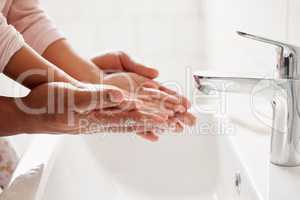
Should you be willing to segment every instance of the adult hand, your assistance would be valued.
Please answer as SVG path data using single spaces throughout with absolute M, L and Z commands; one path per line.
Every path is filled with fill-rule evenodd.
M 22 98 L 17 101 L 19 109 L 26 113 L 28 120 L 28 124 L 31 128 L 31 133 L 67 133 L 72 134 L 98 132 L 104 127 L 103 131 L 107 131 L 110 125 L 121 122 L 126 122 L 127 118 L 131 119 L 132 124 L 126 124 L 129 131 L 149 131 L 157 127 L 166 122 L 166 115 L 163 113 L 159 113 L 153 114 L 146 111 L 143 108 L 137 100 L 132 100 L 127 98 L 124 91 L 114 86 L 102 85 L 92 85 L 91 87 L 87 86 L 80 88 L 67 83 L 58 82 L 54 82 L 41 85 L 33 89 L 28 96 Z M 92 129 L 88 126 L 94 122 L 100 125 L 97 130 Z M 136 125 L 140 122 L 147 123 L 149 129 L 142 129 L 143 127 Z M 117 121 L 115 117 L 113 117 L 118 110 L 117 117 Z M 98 112 L 98 116 L 94 114 Z
M 163 86 L 152 80 L 158 76 L 158 71 L 152 68 L 147 67 L 141 64 L 136 62 L 125 53 L 123 52 L 113 52 L 94 57 L 91 61 L 95 64 L 102 70 L 110 74 L 104 78 L 104 83 L 108 84 L 112 84 L 123 89 L 131 92 L 131 94 L 140 94 L 139 97 L 143 96 L 144 103 L 148 104 L 151 107 L 159 107 L 159 109 L 170 113 L 171 115 L 169 116 L 168 123 L 175 124 L 175 131 L 179 132 L 183 130 L 183 126 L 186 125 L 190 126 L 195 125 L 196 117 L 190 113 L 186 112 L 190 107 L 191 105 L 187 98 L 168 88 Z M 156 134 L 152 131 L 137 133 L 147 139 L 155 142 L 158 138 Z M 169 103 L 166 99 L 171 99 L 172 96 L 180 99 L 181 103 L 177 104 L 173 102 Z M 176 113 L 176 117 L 172 116 L 172 113 Z M 156 90 L 149 90 L 149 88 L 153 88 Z M 138 92 L 135 90 L 144 90 Z M 145 101 L 145 97 L 149 101 Z M 132 72 L 130 73 L 123 73 L 125 72 Z

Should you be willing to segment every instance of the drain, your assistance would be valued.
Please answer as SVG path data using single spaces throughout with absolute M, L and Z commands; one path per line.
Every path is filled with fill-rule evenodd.
M 242 181 L 240 172 L 236 172 L 234 176 L 234 186 L 237 194 L 240 195 L 241 191 L 241 185 Z

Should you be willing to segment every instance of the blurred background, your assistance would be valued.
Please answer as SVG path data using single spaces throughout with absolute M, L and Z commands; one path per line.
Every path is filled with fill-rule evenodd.
M 275 40 L 298 43 L 300 39 L 297 35 L 298 31 L 293 27 L 298 16 L 296 10 L 300 5 L 296 0 L 229 0 L 225 1 L 219 0 L 97 0 L 41 0 L 42 4 L 52 18 L 78 51 L 83 55 L 87 57 L 97 53 L 119 50 L 127 52 L 141 62 L 158 68 L 161 72 L 160 80 L 176 81 L 182 84 L 186 83 L 186 70 L 189 66 L 192 70 L 207 69 L 213 69 L 264 75 L 272 74 L 273 60 L 265 57 L 272 55 L 273 51 L 266 45 L 238 37 L 235 32 L 239 30 L 271 38 Z
M 40 0 L 42 6 L 73 45 L 76 50 L 86 57 L 90 57 L 96 54 L 120 50 L 128 53 L 139 61 L 160 70 L 161 74 L 159 81 L 175 81 L 179 83 L 184 91 L 191 86 L 187 84 L 187 77 L 191 77 L 192 72 L 203 69 L 231 71 L 241 73 L 266 76 L 272 74 L 274 59 L 267 59 L 275 53 L 266 45 L 238 37 L 235 32 L 239 30 L 267 37 L 272 39 L 300 45 L 300 28 L 296 28 L 299 16 L 297 9 L 300 5 L 297 0 L 229 0 L 225 1 L 217 0 L 94 0 Z M 10 94 L 11 88 L 7 89 L 0 88 L 0 93 Z
M 97 53 L 121 50 L 126 52 L 138 60 L 148 65 L 158 68 L 161 72 L 160 80 L 177 81 L 183 83 L 185 80 L 185 68 L 189 66 L 193 66 L 197 67 L 205 65 L 205 32 L 203 28 L 202 0 L 95 0 L 42 0 L 43 5 L 62 31 L 81 54 L 88 57 Z

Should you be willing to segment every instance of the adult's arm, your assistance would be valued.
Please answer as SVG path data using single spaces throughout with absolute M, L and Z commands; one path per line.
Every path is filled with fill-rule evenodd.
M 4 97 L 0 97 L 0 105 L 1 109 L 0 116 L 0 137 L 2 136 L 6 136 L 13 135 L 26 132 L 30 132 L 30 128 L 32 128 L 34 124 L 30 123 L 29 118 L 22 112 L 18 109 L 16 104 L 15 103 L 13 98 Z

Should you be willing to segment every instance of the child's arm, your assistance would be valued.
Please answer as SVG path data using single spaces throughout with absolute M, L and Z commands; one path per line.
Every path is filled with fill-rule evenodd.
M 47 61 L 33 50 L 26 44 L 14 54 L 10 59 L 8 63 L 4 69 L 3 73 L 14 80 L 31 89 L 35 87 L 44 83 L 53 82 L 66 82 L 70 83 L 74 85 L 79 85 L 79 82 L 67 74 L 56 66 Z
M 4 71 L 3 72 L 7 75 L 13 79 L 17 79 L 24 85 L 30 88 L 32 88 L 39 84 L 44 83 L 49 81 L 48 74 L 53 75 L 52 81 L 66 81 L 70 82 L 75 81 L 70 77 L 69 77 L 61 70 L 47 61 L 37 54 L 29 47 L 25 43 L 21 34 L 17 32 L 13 26 L 7 24 L 6 18 L 0 13 L 0 72 Z M 26 71 L 28 73 L 32 73 L 32 75 L 26 75 Z M 22 75 L 25 80 L 21 81 Z M 45 75 L 36 75 L 42 73 Z M 28 71 L 29 69 L 35 69 L 30 71 Z
M 136 73 L 142 76 L 152 79 L 158 77 L 158 71 L 153 68 L 148 67 L 142 64 L 136 62 L 132 59 L 124 52 L 114 52 L 96 56 L 91 60 L 83 58 L 74 51 L 68 41 L 64 39 L 53 42 L 43 53 L 43 57 L 56 65 L 72 76 L 77 79 L 85 82 L 96 83 L 100 82 L 103 78 L 102 70 L 110 72 L 129 72 Z
M 42 55 L 46 59 L 57 66 L 70 75 L 76 79 L 83 82 L 98 84 L 101 84 L 103 80 L 103 74 L 102 70 L 91 61 L 80 56 L 71 46 L 64 38 L 60 40 L 56 41 L 49 46 Z
M 57 81 L 74 83 L 78 82 L 57 67 L 46 60 L 38 54 L 30 47 L 27 45 L 22 36 L 13 26 L 8 24 L 7 20 L 0 12 L 0 73 L 2 72 L 11 78 L 18 81 L 25 86 L 29 88 L 32 88 L 40 84 L 48 82 Z M 30 30 L 31 26 L 27 27 L 25 32 Z M 14 2 L 19 2 L 19 0 L 15 0 Z M 13 10 L 13 4 L 12 7 Z
M 14 0 L 10 8 L 10 11 L 7 17 L 9 23 L 16 27 L 16 28 L 23 36 L 26 42 L 37 52 L 51 62 L 76 79 L 84 82 L 95 83 L 101 83 L 103 76 L 102 69 L 113 70 L 118 70 L 132 72 L 151 78 L 154 78 L 159 74 L 155 69 L 149 68 L 135 62 L 126 55 L 122 54 L 115 54 L 100 56 L 96 57 L 93 61 L 83 58 L 74 51 L 57 29 L 39 5 L 39 0 Z
M 60 44 L 63 40 L 63 35 L 58 31 L 56 27 L 42 9 L 39 4 L 39 0 L 14 0 L 10 8 L 9 13 L 7 17 L 8 23 L 12 24 L 23 36 L 27 44 L 35 50 L 38 54 L 42 55 L 48 47 L 52 46 L 53 43 Z M 64 71 L 74 78 L 80 80 L 84 82 L 95 83 L 100 83 L 102 79 L 102 72 L 97 66 L 87 59 L 83 59 L 77 54 L 67 45 L 61 45 L 54 49 L 55 53 L 53 57 L 46 58 L 51 62 L 59 67 Z M 53 52 L 48 52 L 48 54 L 53 54 Z

